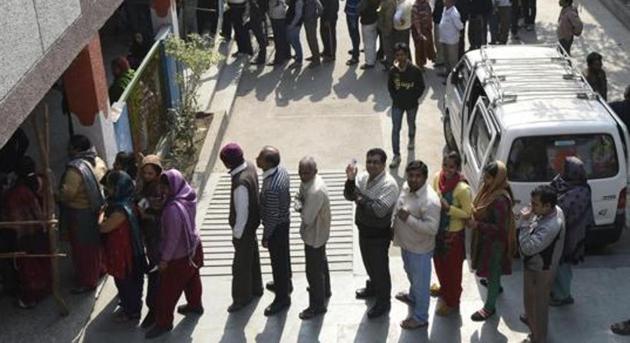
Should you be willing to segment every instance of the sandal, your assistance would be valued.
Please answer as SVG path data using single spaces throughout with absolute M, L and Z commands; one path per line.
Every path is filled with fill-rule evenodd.
M 433 297 L 438 297 L 441 295 L 440 292 L 441 290 L 440 285 L 436 284 L 432 284 L 430 288 L 430 296 Z
M 625 336 L 630 335 L 630 320 L 626 320 L 626 321 L 619 322 L 611 325 L 610 328 L 612 332 L 618 335 L 623 335 Z
M 496 310 L 492 311 L 489 311 L 483 308 L 482 309 L 476 312 L 471 316 L 471 320 L 478 322 L 486 320 L 492 316 L 496 313 Z
M 400 292 L 395 295 L 395 298 L 400 301 L 409 305 L 414 305 L 415 303 L 415 302 L 408 293 L 402 292 Z

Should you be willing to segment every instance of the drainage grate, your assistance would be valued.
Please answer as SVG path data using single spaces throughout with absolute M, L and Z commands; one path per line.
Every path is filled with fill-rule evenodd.
M 199 211 L 203 216 L 200 229 L 205 258 L 205 265 L 201 272 L 203 276 L 231 275 L 231 267 L 233 255 L 232 238 L 232 232 L 228 222 L 230 194 L 230 180 L 229 175 L 223 175 L 219 179 L 207 208 Z M 343 189 L 346 177 L 344 172 L 320 172 L 319 174 L 326 183 L 329 193 L 332 219 L 330 237 L 326 247 L 330 271 L 351 271 L 353 254 L 352 232 L 353 228 L 353 204 L 343 198 Z M 291 210 L 290 240 L 291 258 L 293 272 L 303 272 L 305 268 L 305 261 L 303 243 L 299 235 L 300 219 L 299 214 Z M 268 251 L 260 245 L 260 240 L 262 233 L 262 226 L 258 230 L 261 258 L 262 273 L 271 273 L 271 268 Z M 299 187 L 299 178 L 296 172 L 291 172 L 291 190 L 293 196 Z

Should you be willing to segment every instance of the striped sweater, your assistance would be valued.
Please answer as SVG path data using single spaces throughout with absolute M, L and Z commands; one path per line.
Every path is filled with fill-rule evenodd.
M 286 224 L 290 222 L 290 213 L 289 209 L 291 201 L 290 196 L 290 177 L 287 171 L 282 167 L 276 167 L 263 172 L 263 183 L 260 195 L 260 207 L 262 223 L 264 228 L 263 235 L 263 239 L 268 240 L 273 234 L 276 228 L 282 224 Z

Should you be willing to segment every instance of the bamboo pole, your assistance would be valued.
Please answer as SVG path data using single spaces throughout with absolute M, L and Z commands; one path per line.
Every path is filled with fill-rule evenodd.
M 64 253 L 48 254 L 28 254 L 25 252 L 15 252 L 11 253 L 0 253 L 0 259 L 17 258 L 41 258 L 60 257 L 64 257 L 68 256 Z
M 65 316 L 69 314 L 68 308 L 65 302 L 61 296 L 58 257 L 58 248 L 57 244 L 58 238 L 57 222 L 55 218 L 54 203 L 54 197 L 51 180 L 51 171 L 49 161 L 49 136 L 50 126 L 48 105 L 44 103 L 44 129 L 40 131 L 40 128 L 35 117 L 33 119 L 33 123 L 36 133 L 39 149 L 43 162 L 43 166 L 45 171 L 44 176 L 44 195 L 43 199 L 44 209 L 48 222 L 49 251 L 53 255 L 51 260 L 52 278 L 52 289 L 53 295 L 59 307 L 61 316 Z
M 50 219 L 46 220 L 38 220 L 18 221 L 12 222 L 0 221 L 0 229 L 5 229 L 3 228 L 19 230 L 20 229 L 24 229 L 25 226 L 29 226 L 25 228 L 28 229 L 35 225 L 49 226 L 58 224 L 58 220 L 54 219 Z

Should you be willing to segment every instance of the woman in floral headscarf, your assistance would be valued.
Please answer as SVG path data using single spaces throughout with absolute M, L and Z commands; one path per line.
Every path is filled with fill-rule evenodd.
M 128 174 L 122 171 L 112 171 L 106 176 L 105 185 L 108 195 L 104 215 L 100 219 L 100 232 L 105 234 L 105 260 L 108 273 L 114 277 L 122 310 L 117 320 L 121 322 L 140 319 L 142 304 L 142 293 L 146 263 L 139 223 L 135 212 L 134 197 L 135 191 L 134 182 Z
M 513 202 L 513 195 L 507 181 L 507 170 L 505 164 L 500 161 L 494 161 L 485 166 L 483 170 L 483 180 L 481 188 L 473 202 L 473 216 L 468 225 L 472 230 L 471 265 L 479 277 L 487 278 L 487 297 L 483 308 L 471 316 L 472 321 L 484 321 L 496 312 L 495 306 L 497 297 L 501 290 L 500 281 L 501 275 L 511 275 L 511 259 L 516 247 L 516 236 L 514 216 L 512 212 Z
M 559 306 L 571 304 L 575 301 L 571 295 L 571 284 L 572 274 L 571 265 L 579 263 L 584 260 L 586 229 L 594 225 L 593 209 L 591 199 L 591 189 L 587 182 L 586 170 L 582 161 L 578 157 L 570 156 L 565 158 L 563 172 L 552 180 L 551 185 L 558 193 L 558 206 L 564 211 L 566 232 L 563 254 L 557 271 L 552 290 L 551 306 Z

